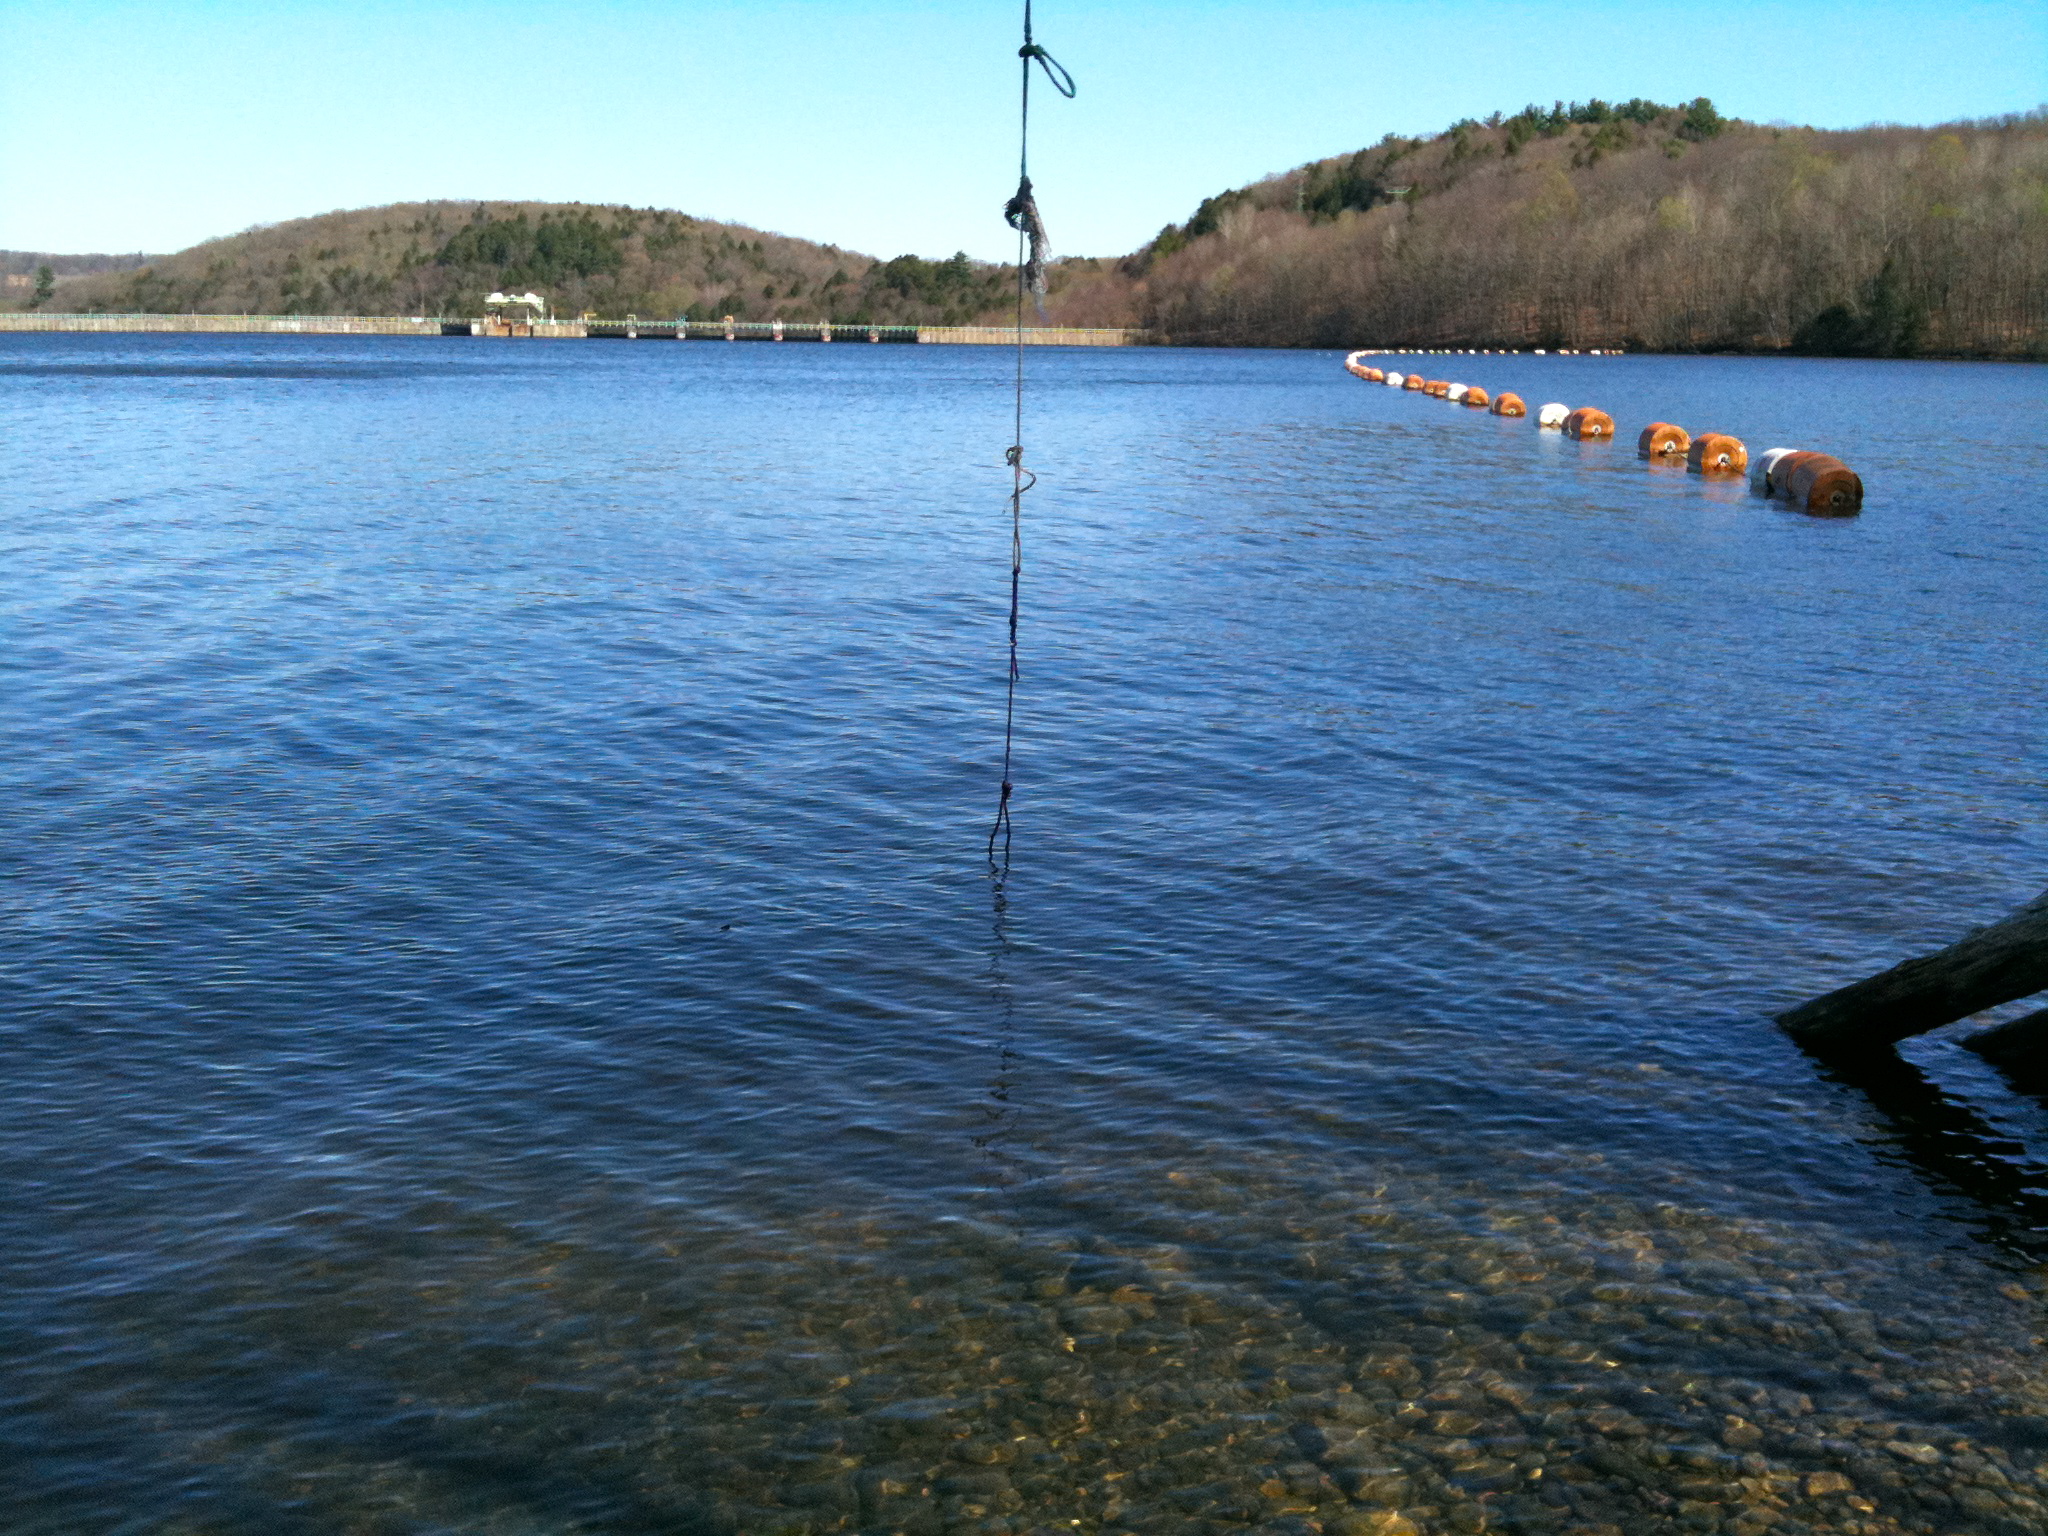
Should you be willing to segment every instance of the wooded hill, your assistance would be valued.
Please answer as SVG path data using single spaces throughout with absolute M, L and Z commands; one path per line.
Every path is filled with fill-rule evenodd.
M 1704 99 L 1685 107 L 1594 102 L 1461 122 L 1430 138 L 1397 137 L 1214 196 L 1131 258 L 1071 276 L 1052 306 L 1062 324 L 1141 324 L 1193 345 L 1622 347 L 1650 350 L 1791 350 L 1836 354 L 2043 357 L 2048 345 L 2048 114 L 1935 128 L 1878 127 L 1834 133 L 1723 120 Z
M 537 289 L 557 313 L 767 320 L 958 324 L 1000 304 L 1014 289 L 1011 271 L 957 257 L 933 262 L 909 255 L 885 261 L 824 245 L 655 209 L 572 204 L 435 202 L 346 211 L 282 223 L 203 243 L 134 271 L 67 283 L 62 307 L 82 312 L 131 312 L 475 316 L 489 291 Z
M 47 265 L 56 279 L 114 271 L 132 270 L 163 258 L 141 253 L 129 254 L 70 254 L 0 250 L 0 274 L 30 274 Z
M 1878 127 L 1835 133 L 1724 120 L 1704 98 L 1682 107 L 1593 101 L 1460 122 L 1429 138 L 1396 137 L 1216 195 L 1130 257 L 1056 262 L 1047 317 L 1057 324 L 1148 327 L 1175 343 L 1270 346 L 1529 346 L 2048 357 L 2048 113 L 1935 128 Z M 65 278 L 48 307 L 108 311 L 475 315 L 489 290 L 538 288 L 561 314 L 939 324 L 1009 320 L 1015 269 L 955 258 L 887 260 L 669 211 L 575 204 L 435 202 L 332 213 L 205 243 L 132 272 Z

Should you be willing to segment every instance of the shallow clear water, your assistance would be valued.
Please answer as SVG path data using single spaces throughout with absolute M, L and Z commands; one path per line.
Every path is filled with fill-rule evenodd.
M 9 1532 L 1649 1531 L 2036 1531 L 2048 1522 L 2045 1110 L 1944 1038 L 1883 1079 L 1843 1082 L 1790 1048 L 1768 1014 L 2004 912 L 2044 884 L 2040 650 L 2048 611 L 2048 462 L 2040 368 L 1714 359 L 1442 358 L 1443 376 L 1613 411 L 1630 442 L 1595 446 L 1348 378 L 1333 355 L 1070 350 L 1034 354 L 1015 864 L 998 891 L 983 857 L 1001 747 L 1009 357 L 985 349 L 15 335 L 0 339 L 0 702 L 8 1112 L 0 1122 L 0 1428 Z M 1814 520 L 1634 458 L 1633 430 L 1652 417 L 1840 454 L 1870 486 L 1860 519 Z

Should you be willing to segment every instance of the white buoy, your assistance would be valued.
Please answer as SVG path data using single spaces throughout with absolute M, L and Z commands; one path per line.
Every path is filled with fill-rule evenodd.
M 1781 447 L 1777 447 L 1766 450 L 1751 461 L 1750 472 L 1750 488 L 1757 494 L 1770 495 L 1776 489 L 1771 482 L 1771 473 L 1778 462 L 1788 455 L 1799 450 Z
M 1546 403 L 1539 408 L 1537 415 L 1538 428 L 1553 428 L 1561 430 L 1569 414 L 1569 410 L 1565 405 L 1558 403 Z
M 1384 383 L 1390 387 L 1401 388 L 1405 383 L 1405 378 L 1401 373 L 1389 371 L 1385 377 Z
M 1445 399 L 1454 402 L 1461 402 L 1470 390 L 1464 383 L 1451 383 L 1447 389 Z

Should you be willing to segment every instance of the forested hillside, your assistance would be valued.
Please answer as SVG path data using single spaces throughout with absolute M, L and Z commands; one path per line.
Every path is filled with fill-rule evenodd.
M 537 289 L 559 314 L 711 318 L 961 323 L 999 305 L 1012 290 L 1011 271 L 955 258 L 935 262 L 908 255 L 887 262 L 841 249 L 660 210 L 573 204 L 440 202 L 344 211 L 265 227 L 193 247 L 133 272 L 100 276 L 65 286 L 62 307 L 77 311 L 295 314 L 476 315 L 492 289 Z
M 163 258 L 142 254 L 77 254 L 0 250 L 0 274 L 30 274 L 47 265 L 56 279 L 114 271 L 131 270 Z
M 2048 113 L 1966 125 L 1825 132 L 1724 120 L 1704 98 L 1683 107 L 1594 101 L 1458 123 L 1431 138 L 1396 137 L 1214 196 L 1132 256 L 1057 263 L 1048 317 L 1060 324 L 1144 326 L 1177 343 L 1276 346 L 1560 346 L 1889 355 L 2048 357 Z M 1009 318 L 1014 268 L 901 255 L 891 261 L 668 211 L 574 204 L 440 202 L 331 213 L 209 242 L 132 271 L 64 277 L 44 307 L 112 311 L 475 315 L 489 290 L 538 288 L 560 314 L 940 324 Z
M 1724 121 L 1703 99 L 1684 108 L 1595 102 L 1460 123 L 1430 139 L 1388 137 L 1376 145 L 1215 196 L 1133 256 L 1087 275 L 1071 269 L 1053 307 L 1063 324 L 1142 324 L 1183 343 L 1282 346 L 1616 346 L 1661 350 L 1800 350 L 1835 354 L 2037 356 L 2048 352 L 2048 115 L 1953 126 L 1825 132 Z

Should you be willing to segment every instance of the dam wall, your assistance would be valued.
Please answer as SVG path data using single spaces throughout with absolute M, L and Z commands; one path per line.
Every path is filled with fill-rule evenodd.
M 925 326 L 825 323 L 652 320 L 565 320 L 508 322 L 466 318 L 303 315 L 287 316 L 245 316 L 194 314 L 65 314 L 0 312 L 0 332 L 470 336 L 500 339 L 589 339 L 995 345 L 1124 346 L 1148 344 L 1153 338 L 1141 330 L 1112 328 L 1023 327 L 979 326 Z

